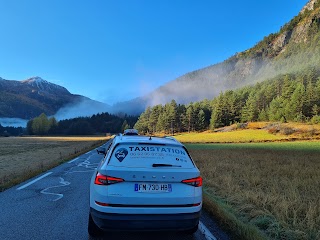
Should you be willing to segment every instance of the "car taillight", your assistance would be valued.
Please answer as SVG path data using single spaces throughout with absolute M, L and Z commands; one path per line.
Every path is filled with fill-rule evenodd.
M 98 185 L 109 185 L 121 182 L 125 181 L 121 178 L 119 178 L 108 176 L 106 176 L 98 172 L 95 179 L 94 183 Z
M 109 206 L 109 204 L 108 203 L 104 203 L 96 201 L 95 202 L 96 204 L 102 206 Z
M 199 187 L 202 186 L 202 181 L 203 183 L 202 177 L 198 176 L 200 177 L 189 179 L 184 180 L 181 182 L 195 187 Z

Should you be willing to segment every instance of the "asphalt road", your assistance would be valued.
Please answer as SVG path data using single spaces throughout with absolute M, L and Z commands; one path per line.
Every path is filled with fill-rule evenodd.
M 0 193 L 0 240 L 22 239 L 26 240 L 49 239 L 90 239 L 87 232 L 87 227 L 89 207 L 89 182 L 94 170 L 102 158 L 102 156 L 97 154 L 95 149 L 75 159 L 50 170 L 49 171 Z M 203 211 L 199 229 L 194 235 L 188 236 L 181 233 L 163 232 L 165 233 L 135 233 L 117 232 L 105 234 L 104 238 L 112 240 L 121 239 L 137 239 L 141 240 L 145 239 L 162 240 L 168 239 L 183 240 L 225 240 L 229 239 L 227 235 L 220 230 L 212 219 Z

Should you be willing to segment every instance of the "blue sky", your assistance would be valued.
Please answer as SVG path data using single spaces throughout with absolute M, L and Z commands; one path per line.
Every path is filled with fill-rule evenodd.
M 128 100 L 143 95 L 168 82 L 188 72 L 220 62 L 235 54 L 251 47 L 268 34 L 276 32 L 287 22 L 298 13 L 308 0 L 270 0 L 266 1 L 250 0 L 232 0 L 226 1 L 204 0 L 200 1 L 190 0 L 70 0 L 0 0 L 0 77 L 13 80 L 23 80 L 33 76 L 39 76 L 46 80 L 66 87 L 71 93 L 84 95 L 93 99 L 111 104 L 119 101 Z

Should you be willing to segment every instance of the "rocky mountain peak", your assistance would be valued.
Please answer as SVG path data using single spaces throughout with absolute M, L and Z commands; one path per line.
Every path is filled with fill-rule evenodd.
M 31 82 L 44 83 L 48 83 L 48 82 L 40 77 L 36 76 L 34 77 L 32 77 L 24 81 L 21 82 Z
M 21 81 L 21 83 L 26 84 L 27 84 L 38 90 L 43 91 L 49 92 L 56 91 L 61 91 L 65 93 L 69 93 L 68 90 L 63 87 L 50 82 L 45 80 L 38 76 L 34 76 L 36 77 L 32 77 L 26 80 Z
M 304 6 L 300 12 L 302 14 L 307 10 L 314 10 L 314 4 L 319 0 L 309 0 L 309 2 Z
M 16 80 L 6 80 L 4 79 L 0 81 L 0 118 L 15 118 L 30 119 L 40 115 L 42 112 L 49 116 L 56 114 L 60 109 L 65 108 L 61 118 L 66 114 L 67 110 L 71 107 L 80 105 L 84 102 L 87 103 L 86 108 L 92 108 L 102 110 L 104 105 L 104 104 L 92 100 L 80 95 L 71 94 L 67 89 L 61 86 L 45 80 L 40 77 L 33 77 L 22 81 Z M 77 110 L 73 111 L 76 113 L 81 112 Z
M 24 80 L 20 81 L 23 83 L 32 84 L 34 83 L 39 84 L 51 84 L 51 83 L 45 80 L 40 77 L 36 76 L 37 77 L 33 77 L 26 79 L 28 80 Z

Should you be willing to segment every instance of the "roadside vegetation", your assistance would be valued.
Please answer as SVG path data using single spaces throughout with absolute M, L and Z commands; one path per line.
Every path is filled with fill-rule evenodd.
M 110 137 L 8 137 L 4 138 L 0 138 L 0 192 L 12 186 L 39 174 L 77 156 L 82 154 L 96 147 L 101 145 L 107 141 Z
M 234 239 L 306 239 L 311 240 L 320 239 L 320 203 L 319 199 L 320 179 L 320 141 L 311 140 L 307 141 L 276 142 L 224 144 L 219 143 L 205 144 L 186 144 L 204 179 L 204 208 L 213 215 L 228 232 L 232 233 Z M 243 142 L 233 136 L 229 137 L 225 142 Z M 220 137 L 227 133 L 215 133 Z M 195 137 L 189 135 L 189 143 Z M 212 138 L 212 143 L 217 139 Z
M 320 188 L 320 125 L 308 123 L 254 122 L 249 122 L 218 128 L 213 131 L 177 133 L 174 137 L 185 144 L 200 170 L 204 181 L 204 208 L 216 218 L 226 231 L 232 234 L 233 239 L 290 239 L 297 240 L 304 239 L 309 240 L 320 239 L 320 200 L 318 192 Z

